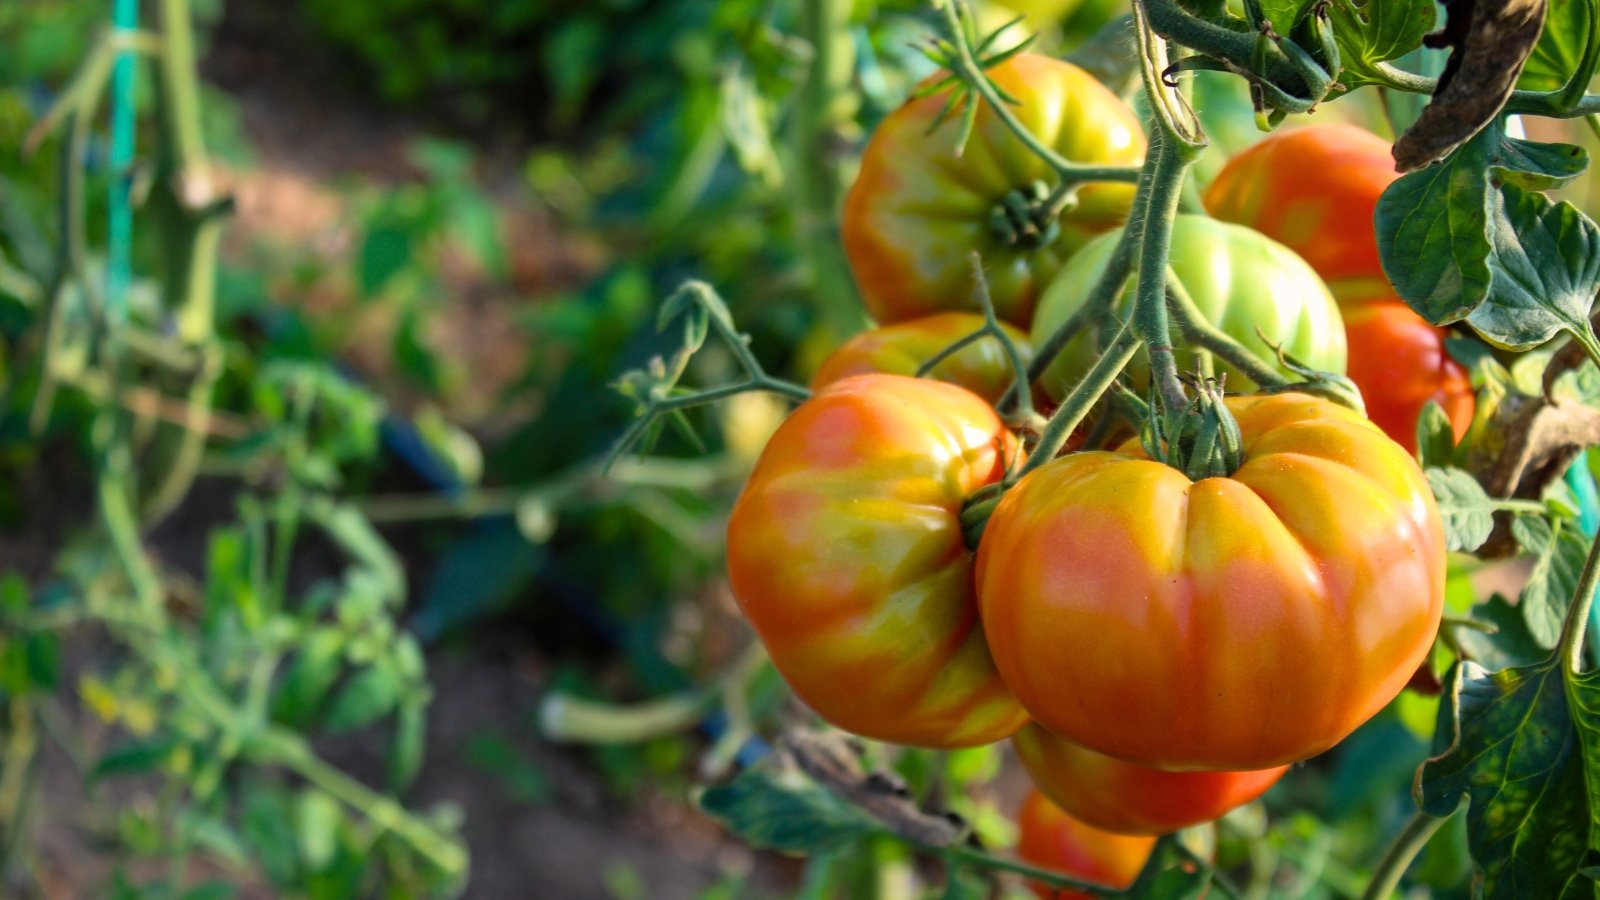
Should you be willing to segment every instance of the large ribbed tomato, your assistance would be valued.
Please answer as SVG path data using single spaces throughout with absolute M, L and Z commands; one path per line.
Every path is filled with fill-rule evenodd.
M 1198 215 L 1180 215 L 1174 220 L 1170 266 L 1207 320 L 1263 357 L 1269 354 L 1257 335 L 1257 330 L 1309 366 L 1324 371 L 1343 374 L 1346 363 L 1345 337 L 1337 305 L 1317 274 L 1288 248 L 1252 230 Z M 1111 234 L 1090 241 L 1049 286 L 1041 300 L 1033 328 L 1034 346 L 1042 346 L 1052 333 L 1088 300 L 1111 258 L 1118 236 Z M 1097 355 L 1092 335 L 1086 331 L 1068 345 L 1043 376 L 1039 386 L 1052 397 L 1059 398 L 1092 367 Z M 1131 312 L 1136 279 L 1132 279 L 1114 308 L 1124 317 Z M 1228 372 L 1227 388 L 1245 390 L 1252 384 L 1218 360 L 1219 371 Z M 1175 336 L 1180 369 L 1192 369 L 1192 355 Z M 1134 377 L 1142 381 L 1148 364 L 1141 353 L 1129 368 Z M 1105 329 L 1117 323 L 1106 316 Z
M 1134 882 L 1153 850 L 1155 838 L 1150 836 L 1116 834 L 1101 830 L 1076 819 L 1055 805 L 1041 792 L 1034 790 L 1027 795 L 1018 815 L 1019 835 L 1017 856 L 1028 863 L 1072 877 L 1118 889 L 1126 888 Z M 1092 900 L 1091 895 L 1079 891 L 1053 890 L 1035 881 L 1031 886 L 1039 897 L 1049 900 Z
M 1282 130 L 1266 138 L 1232 158 L 1209 187 L 1204 198 L 1207 209 L 1218 218 L 1247 225 L 1292 248 L 1321 275 L 1339 298 L 1385 291 L 1388 285 L 1379 259 L 1374 226 L 1376 202 L 1386 187 L 1398 177 L 1388 141 L 1353 125 L 1329 124 Z
M 1249 771 L 1168 772 L 1126 762 L 1096 752 L 1054 734 L 1033 722 L 1013 736 L 1013 746 L 1035 785 L 1057 805 L 1077 819 L 1097 828 L 1125 834 L 1163 834 L 1212 820 L 1266 792 L 1287 770 L 1287 766 Z
M 989 520 L 978 553 L 978 602 L 991 652 L 1008 685 L 1037 722 L 1070 740 L 1118 758 L 1169 770 L 1254 770 L 1305 759 L 1333 746 L 1398 694 L 1429 651 L 1441 618 L 1446 551 L 1440 514 L 1413 458 L 1362 416 L 1325 400 L 1289 393 L 1228 399 L 1242 435 L 1243 464 L 1230 475 L 1193 482 L 1177 469 L 1147 459 L 1136 439 L 1115 452 L 1084 452 L 1061 457 L 1033 471 L 1006 493 Z
M 818 369 L 811 383 L 813 390 L 852 375 L 876 372 L 913 376 L 925 362 L 956 341 L 981 329 L 985 318 L 979 313 L 948 312 L 888 325 L 858 334 L 834 351 Z M 942 361 L 929 373 L 939 380 L 967 388 L 990 402 L 998 401 L 1013 381 L 1016 373 L 1004 348 L 993 337 L 986 337 Z M 1001 325 L 1021 354 L 1023 366 L 1033 357 L 1026 335 L 1010 326 Z
M 1476 398 L 1466 371 L 1449 356 L 1444 344 L 1445 330 L 1430 325 L 1398 298 L 1388 297 L 1345 305 L 1344 318 L 1349 347 L 1347 374 L 1362 391 L 1368 417 L 1407 450 L 1416 451 L 1416 419 L 1428 400 L 1437 401 L 1448 417 L 1458 441 L 1472 422 Z
M 728 565 L 733 592 L 782 675 L 811 709 L 840 728 L 875 739 L 932 747 L 956 747 L 989 743 L 1011 735 L 1027 718 L 997 674 L 979 626 L 973 593 L 972 556 L 965 547 L 958 513 L 966 495 L 1001 478 L 1017 443 L 984 400 L 959 387 L 929 380 L 873 373 L 831 383 L 793 411 L 767 444 L 733 510 L 728 528 Z
M 984 104 L 965 148 L 958 147 L 959 115 L 929 130 L 949 96 L 945 92 L 907 102 L 877 125 L 845 203 L 842 232 L 845 249 L 868 310 L 881 322 L 893 322 L 951 309 L 978 309 L 969 254 L 980 250 L 997 314 L 1024 327 L 1031 319 L 1036 296 L 1060 266 L 1090 236 L 1122 223 L 1132 202 L 1132 183 L 1091 183 L 1080 188 L 1077 205 L 1060 216 L 1058 233 L 1037 248 L 1010 241 L 995 219 L 1008 193 L 1054 183 L 1053 172 Z M 1072 162 L 1131 166 L 1141 161 L 1146 146 L 1133 113 L 1115 95 L 1075 65 L 1037 54 L 1023 53 L 987 70 L 994 83 L 1019 101 L 1010 111 L 1041 141 Z

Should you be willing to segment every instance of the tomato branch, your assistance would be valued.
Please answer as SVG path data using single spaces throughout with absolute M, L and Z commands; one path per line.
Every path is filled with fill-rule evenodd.
M 1405 871 L 1416 856 L 1432 837 L 1451 817 L 1437 818 L 1418 811 L 1396 839 L 1384 856 L 1362 896 L 1362 900 L 1385 900 L 1392 895 Z
M 1154 144 L 1157 161 L 1149 186 L 1149 205 L 1144 218 L 1132 319 L 1137 336 L 1144 341 L 1151 367 L 1151 376 L 1170 408 L 1180 409 L 1187 405 L 1187 398 L 1180 382 L 1169 328 L 1165 287 L 1170 255 L 1173 222 L 1181 196 L 1181 185 L 1190 162 L 1172 134 L 1163 134 Z
M 946 347 L 923 363 L 915 374 L 917 378 L 925 377 L 941 363 L 963 349 L 987 337 L 991 337 L 1000 343 L 1012 367 L 1014 379 L 1012 388 L 997 405 L 999 409 L 1008 413 L 1008 417 L 1027 424 L 1038 417 L 1033 407 L 1031 391 L 1016 391 L 1016 385 L 1031 383 L 1029 368 L 1023 362 L 1021 352 L 1002 326 L 995 313 L 992 299 L 986 278 L 983 273 L 981 253 L 974 251 L 970 255 L 976 293 L 985 321 L 983 326 Z
M 1169 266 L 1167 274 L 1166 291 L 1169 310 L 1175 322 L 1187 340 L 1215 354 L 1259 386 L 1267 387 L 1285 385 L 1288 381 L 1276 370 L 1233 338 L 1212 324 L 1197 307 L 1187 290 Z

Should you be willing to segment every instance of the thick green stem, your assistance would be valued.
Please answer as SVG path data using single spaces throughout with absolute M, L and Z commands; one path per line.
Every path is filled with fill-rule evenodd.
M 1037 444 L 1024 464 L 1010 480 L 1014 482 L 1054 458 L 1135 354 L 1140 343 L 1131 324 L 1125 323 L 1111 344 L 1099 358 L 1082 381 L 1078 383 L 1049 420 Z
M 1257 385 L 1263 387 L 1287 384 L 1288 380 L 1275 369 L 1224 332 L 1212 325 L 1198 308 L 1190 295 L 1169 267 L 1166 288 L 1170 312 L 1181 333 L 1190 341 L 1215 354 Z
M 1163 133 L 1155 143 L 1156 165 L 1149 187 L 1149 206 L 1145 213 L 1132 322 L 1137 334 L 1145 343 L 1151 367 L 1151 376 L 1171 409 L 1182 409 L 1187 402 L 1178 374 L 1168 319 L 1165 287 L 1170 255 L 1173 224 L 1181 198 L 1183 180 L 1190 162 L 1189 155 L 1181 150 L 1175 137 Z M 1157 129 L 1152 122 L 1153 137 Z
M 1437 818 L 1418 812 L 1392 844 L 1380 863 L 1361 900 L 1386 900 L 1392 895 L 1405 871 L 1430 838 L 1448 821 L 1450 817 Z
M 1176 0 L 1136 0 L 1136 5 L 1142 7 L 1152 29 L 1164 38 L 1221 62 L 1234 72 L 1254 72 L 1272 84 L 1290 93 L 1305 93 L 1310 89 L 1283 49 L 1270 40 L 1262 48 L 1259 35 L 1245 31 L 1238 31 L 1204 20 L 1184 10 Z M 1264 67 L 1258 60 L 1258 51 L 1264 59 Z M 1306 96 L 1300 99 L 1316 100 L 1320 97 Z
M 1563 624 L 1559 647 L 1560 656 L 1569 672 L 1576 673 L 1582 670 L 1584 637 L 1597 584 L 1600 580 L 1600 536 L 1592 543 Z M 1584 333 L 1573 336 L 1580 342 L 1596 365 L 1600 367 L 1600 347 L 1596 343 L 1595 336 L 1585 328 Z

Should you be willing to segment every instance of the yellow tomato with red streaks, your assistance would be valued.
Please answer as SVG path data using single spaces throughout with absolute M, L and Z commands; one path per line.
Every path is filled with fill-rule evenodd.
M 1101 754 L 1054 734 L 1033 722 L 1014 735 L 1012 744 L 1035 785 L 1059 807 L 1090 826 L 1120 833 L 1160 835 L 1216 819 L 1229 811 L 1260 796 L 1283 776 L 1288 766 L 1246 771 L 1170 772 L 1130 763 Z
M 732 511 L 728 529 L 728 566 L 733 593 L 781 673 L 802 700 L 831 724 L 869 738 L 930 747 L 975 746 L 1008 737 L 1027 717 L 999 677 L 979 626 L 972 581 L 973 556 L 965 547 L 959 513 L 967 495 L 1002 478 L 1018 447 L 985 400 L 955 385 L 895 375 L 868 374 L 833 382 L 796 408 L 768 442 Z
M 872 329 L 854 336 L 826 358 L 810 382 L 814 390 L 846 377 L 874 372 L 915 376 L 923 364 L 962 338 L 980 330 L 985 318 L 979 313 L 946 312 Z M 929 374 L 935 379 L 965 387 L 992 403 L 999 399 L 1015 379 L 1015 369 L 1004 347 L 995 338 L 987 336 L 941 361 Z M 1026 333 L 1002 323 L 1001 327 L 1017 349 L 1024 367 L 1032 360 L 1032 353 Z
M 949 96 L 949 89 L 905 103 L 879 123 L 864 152 L 858 175 L 846 198 L 841 232 L 849 262 L 869 311 L 880 322 L 896 322 L 941 311 L 979 309 L 969 254 L 979 251 L 997 315 L 1024 328 L 1030 323 L 1038 294 L 1070 255 L 1091 237 L 1124 222 L 1135 192 L 1131 182 L 1087 183 L 1077 190 L 1076 202 L 1034 239 L 1004 225 L 1007 195 L 1053 185 L 1055 173 L 1015 135 L 987 103 L 980 106 L 971 136 L 960 146 L 960 115 L 932 128 Z M 1023 52 L 987 70 L 995 85 L 1019 102 L 1007 108 L 1039 141 L 1073 163 L 1134 167 L 1143 159 L 1146 145 L 1133 112 L 1113 93 L 1073 64 L 1042 55 Z
M 1172 771 L 1265 769 L 1316 755 L 1341 740 L 1395 697 L 1430 650 L 1441 619 L 1446 549 L 1442 524 L 1429 487 L 1413 458 L 1364 417 L 1326 400 L 1287 393 L 1227 399 L 1242 435 L 1242 463 L 1231 475 L 1192 481 L 1179 470 L 1148 459 L 1136 439 L 1114 452 L 1083 452 L 1060 457 L 1030 473 L 1006 493 L 989 520 L 978 551 L 978 597 L 984 632 L 1003 679 L 1038 723 L 1069 740 L 1120 759 Z
M 1052 803 L 1048 797 L 1036 790 L 1027 795 L 1018 815 L 1019 837 L 1017 856 L 1030 864 L 1114 889 L 1124 889 L 1134 882 L 1153 850 L 1156 839 L 1152 836 L 1116 834 L 1095 828 L 1075 818 Z M 1055 890 L 1033 881 L 1030 886 L 1043 900 L 1092 900 L 1092 895 L 1079 891 Z

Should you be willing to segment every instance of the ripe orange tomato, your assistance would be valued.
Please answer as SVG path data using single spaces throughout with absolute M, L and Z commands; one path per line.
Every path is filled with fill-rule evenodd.
M 947 312 L 876 328 L 857 335 L 835 350 L 819 367 L 811 383 L 813 390 L 851 375 L 878 372 L 911 376 L 928 360 L 958 340 L 981 329 L 985 320 L 979 313 Z M 992 403 L 998 401 L 1016 377 L 1006 350 L 993 337 L 985 337 L 938 364 L 930 373 L 936 379 L 965 387 Z M 1027 366 L 1033 355 L 1026 335 L 1015 328 L 1001 324 Z
M 1260 796 L 1283 776 L 1288 766 L 1241 772 L 1167 772 L 1126 762 L 1092 751 L 1052 733 L 1035 723 L 1029 723 L 1012 738 L 1013 745 L 1035 785 L 1059 807 L 1090 826 L 1118 833 L 1160 835 L 1212 820 Z
M 1152 836 L 1115 834 L 1098 829 L 1076 819 L 1056 806 L 1041 792 L 1034 790 L 1027 795 L 1019 813 L 1019 831 L 1018 856 L 1029 864 L 1120 890 L 1131 885 L 1150 856 L 1156 839 Z M 1035 881 L 1031 886 L 1037 895 L 1045 900 L 1092 900 L 1091 895 L 1079 891 L 1053 890 Z
M 1017 445 L 989 405 L 969 391 L 943 382 L 873 373 L 833 382 L 797 408 L 770 438 L 731 514 L 727 539 L 729 575 L 734 595 L 784 678 L 813 711 L 840 728 L 871 738 L 930 747 L 974 746 L 1006 738 L 1027 718 L 999 677 L 979 626 L 973 593 L 971 554 L 964 543 L 959 514 L 966 496 L 1001 479 Z
M 1007 684 L 1038 723 L 1072 741 L 1126 761 L 1174 771 L 1266 769 L 1319 754 L 1346 736 L 1397 695 L 1430 649 L 1442 615 L 1446 550 L 1442 524 L 1429 487 L 1413 458 L 1361 415 L 1325 400 L 1288 393 L 1227 399 L 1242 434 L 1243 463 L 1232 475 L 1191 482 L 1180 470 L 1149 460 L 1136 439 L 1115 452 L 1070 453 L 1031 472 L 1004 495 L 987 524 L 978 552 L 978 603 L 991 652 Z
M 1347 306 L 1344 314 L 1349 350 L 1347 374 L 1362 391 L 1368 417 L 1406 450 L 1416 452 L 1416 419 L 1428 400 L 1437 401 L 1449 419 L 1458 442 L 1474 418 L 1475 394 L 1466 371 L 1449 356 L 1444 344 L 1445 330 L 1430 325 L 1403 302 L 1392 296 Z
M 864 151 L 859 175 L 847 195 L 842 222 L 843 243 L 867 308 L 879 322 L 896 322 L 944 310 L 978 310 L 969 256 L 973 249 L 980 251 L 997 315 L 1024 328 L 1031 320 L 1036 296 L 1065 260 L 1091 236 L 1119 225 L 1126 217 L 1135 191 L 1131 183 L 1090 183 L 1079 188 L 1077 205 L 1059 216 L 1057 232 L 1047 240 L 1012 243 L 996 222 L 1004 198 L 1012 192 L 1054 183 L 1054 173 L 1008 129 L 985 103 L 978 112 L 974 130 L 964 147 L 958 147 L 959 115 L 929 131 L 949 96 L 947 91 L 908 102 L 880 122 Z M 1117 96 L 1074 65 L 1039 54 L 1021 53 L 987 70 L 995 84 L 1020 102 L 1009 110 L 1043 143 L 1075 163 L 1135 166 L 1142 160 L 1146 147 L 1135 116 Z
M 1376 202 L 1386 187 L 1398 177 L 1388 141 L 1351 124 L 1327 124 L 1278 131 L 1232 158 L 1208 188 L 1203 199 L 1208 210 L 1217 218 L 1250 226 L 1296 251 L 1323 277 L 1339 300 L 1390 289 L 1379 259 L 1374 226 Z

